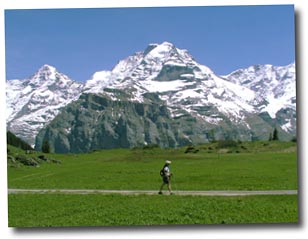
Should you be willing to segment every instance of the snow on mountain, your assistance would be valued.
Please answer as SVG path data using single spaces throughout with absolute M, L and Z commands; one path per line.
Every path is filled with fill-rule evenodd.
M 100 72 L 96 72 L 91 79 L 86 82 L 85 89 L 86 92 L 97 93 L 102 91 L 106 87 L 119 88 L 124 89 L 128 87 L 133 87 L 139 90 L 136 94 L 139 94 L 135 99 L 140 99 L 140 94 L 151 91 L 153 84 L 152 80 L 158 77 L 164 66 L 166 68 L 173 66 L 180 68 L 197 64 L 187 52 L 188 51 L 176 49 L 170 42 L 165 42 L 159 45 L 157 44 L 151 44 L 146 48 L 144 52 L 138 52 L 133 55 L 126 58 L 127 59 L 122 60 L 115 66 L 111 72 L 102 71 Z M 163 91 L 162 87 L 156 82 L 155 86 Z M 162 86 L 167 86 L 167 83 L 161 83 Z M 96 87 L 92 88 L 95 83 Z M 203 67 L 204 70 L 207 67 Z
M 77 100 L 82 93 L 92 93 L 105 95 L 114 100 L 119 100 L 116 90 L 123 90 L 131 101 L 145 102 L 144 93 L 155 93 L 165 103 L 173 117 L 181 117 L 188 114 L 212 125 L 218 126 L 227 120 L 236 125 L 241 125 L 249 130 L 254 127 L 254 122 L 251 118 L 253 116 L 267 111 L 271 118 L 279 120 L 282 129 L 288 132 L 296 132 L 296 117 L 293 116 L 296 109 L 295 64 L 278 67 L 267 65 L 258 65 L 235 71 L 225 76 L 218 76 L 209 68 L 196 62 L 187 50 L 179 49 L 169 42 L 164 42 L 160 44 L 150 44 L 144 51 L 136 53 L 118 62 L 111 71 L 99 71 L 94 73 L 91 79 L 82 84 L 73 81 L 63 74 L 58 72 L 53 66 L 43 65 L 35 75 L 25 80 L 9 80 L 6 85 L 7 103 L 7 128 L 18 136 L 32 144 L 37 133 L 57 115 L 61 109 L 71 102 Z M 292 112 L 280 110 L 292 108 Z
M 95 73 L 85 86 L 85 92 L 108 94 L 112 99 L 116 98 L 111 91 L 104 92 L 104 88 L 121 89 L 131 93 L 131 100 L 143 102 L 143 94 L 148 92 L 157 93 L 161 99 L 165 101 L 170 111 L 175 118 L 188 113 L 209 123 L 218 125 L 227 118 L 236 124 L 241 124 L 249 128 L 253 127 L 246 119 L 252 114 L 268 113 L 272 119 L 278 119 L 277 113 L 284 109 L 290 108 L 296 111 L 295 63 L 286 66 L 258 65 L 236 71 L 226 76 L 218 76 L 209 68 L 196 62 L 187 50 L 179 49 L 169 42 L 164 42 L 160 44 L 151 44 L 142 52 L 138 52 L 121 61 L 109 72 L 104 71 Z M 292 119 L 292 123 L 286 120 L 280 125 L 286 131 L 296 132 L 296 119 Z
M 235 71 L 228 75 L 223 77 L 232 82 L 241 85 L 250 89 L 257 93 L 257 97 L 265 99 L 264 104 L 262 104 L 257 108 L 262 112 L 268 112 L 272 118 L 276 118 L 276 113 L 283 108 L 291 108 L 296 110 L 296 88 L 295 63 L 285 66 L 259 65 L 251 66 L 245 69 L 242 69 Z
M 36 134 L 58 114 L 61 109 L 72 101 L 77 99 L 81 93 L 82 85 L 70 79 L 65 75 L 58 72 L 54 67 L 47 65 L 43 65 L 33 76 L 28 79 L 22 80 L 10 80 L 6 82 L 7 118 L 7 128 L 26 141 L 33 145 Z
M 253 112 L 254 110 L 250 103 L 254 99 L 255 95 L 254 91 L 236 84 L 227 81 L 215 75 L 211 69 L 196 62 L 187 50 L 178 49 L 172 44 L 168 42 L 164 42 L 161 44 L 151 44 L 146 48 L 144 52 L 138 52 L 121 61 L 109 72 L 104 71 L 96 72 L 90 80 L 86 82 L 84 91 L 88 93 L 102 93 L 105 88 L 111 88 L 131 90 L 131 99 L 142 102 L 143 100 L 143 94 L 147 92 L 158 93 L 161 99 L 165 100 L 170 109 L 174 115 L 179 116 L 179 112 L 184 110 L 213 122 L 220 120 L 216 116 L 211 119 L 211 116 L 206 116 L 198 114 L 198 106 L 202 107 L 209 104 L 238 121 L 243 118 L 246 111 Z M 112 98 L 111 92 L 104 92 Z

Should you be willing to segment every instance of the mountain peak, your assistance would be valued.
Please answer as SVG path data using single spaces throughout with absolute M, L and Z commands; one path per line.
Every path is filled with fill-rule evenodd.
M 56 68 L 50 65 L 46 64 L 45 64 L 39 68 L 38 72 L 48 72 L 46 71 L 51 72 L 55 72 L 56 70 Z
M 158 46 L 155 48 L 158 48 L 163 51 L 169 51 L 173 49 L 176 49 L 175 45 L 169 42 L 165 41 L 160 44 L 155 44 Z
M 172 42 L 165 41 L 159 45 L 164 46 L 174 47 L 174 44 L 170 43 Z
M 44 81 L 52 79 L 56 79 L 56 74 L 57 72 L 56 68 L 47 64 L 44 64 L 44 65 L 40 67 L 38 71 L 37 71 L 33 77 L 31 77 L 33 81 L 34 80 L 36 82 Z
M 166 41 L 165 41 L 160 44 L 154 43 L 156 44 L 149 44 L 148 46 L 143 53 L 144 60 L 148 62 L 152 62 L 159 63 L 163 64 L 167 62 L 185 63 L 190 62 L 195 60 L 193 58 L 186 49 L 181 49 L 177 48 L 174 44 Z
M 165 41 L 164 42 L 160 44 L 156 43 L 150 43 L 144 51 L 143 55 L 145 56 L 149 53 L 153 51 L 158 52 L 168 52 L 172 49 L 176 49 L 176 48 L 172 43 Z
M 79 97 L 83 88 L 83 85 L 75 82 L 65 75 L 59 72 L 52 66 L 45 64 L 39 68 L 35 74 L 28 79 L 11 82 L 7 86 L 7 95 L 10 95 L 7 101 L 8 114 L 7 119 L 7 127 L 19 137 L 32 145 L 34 144 L 36 134 L 52 120 L 60 111 L 60 109 Z
M 147 46 L 153 47 L 154 45 L 155 47 L 160 46 L 164 46 L 175 47 L 173 43 L 166 41 L 165 41 L 161 43 L 151 43 Z

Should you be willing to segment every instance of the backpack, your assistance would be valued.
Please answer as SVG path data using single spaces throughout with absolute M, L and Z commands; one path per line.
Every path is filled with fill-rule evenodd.
M 160 171 L 160 176 L 164 176 L 165 174 L 164 169 L 163 167 Z

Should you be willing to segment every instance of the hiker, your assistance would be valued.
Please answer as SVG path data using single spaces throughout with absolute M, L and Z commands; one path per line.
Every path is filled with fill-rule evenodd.
M 160 188 L 159 194 L 162 194 L 163 187 L 167 184 L 168 186 L 169 193 L 172 194 L 171 187 L 171 179 L 172 173 L 170 171 L 170 167 L 169 167 L 171 163 L 171 161 L 167 160 L 165 163 L 165 164 L 160 172 L 160 174 L 162 177 L 163 182 Z

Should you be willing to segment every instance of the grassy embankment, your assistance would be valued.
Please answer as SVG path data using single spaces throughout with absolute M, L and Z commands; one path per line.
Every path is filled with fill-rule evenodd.
M 97 151 L 87 154 L 70 154 L 66 155 L 54 154 L 49 156 L 61 161 L 61 164 L 40 163 L 40 167 L 8 167 L 9 188 L 78 189 L 123 189 L 158 190 L 161 183 L 159 172 L 165 160 L 171 160 L 174 174 L 173 189 L 178 190 L 276 190 L 297 189 L 297 165 L 296 144 L 279 142 L 254 142 L 252 143 L 242 143 L 230 148 L 219 148 L 214 144 L 198 146 L 199 152 L 184 154 L 185 149 L 121 149 Z M 250 223 L 267 223 L 298 222 L 297 196 L 260 196 L 238 197 L 197 197 L 172 195 L 171 197 L 149 196 L 96 195 L 98 194 L 82 195 L 49 194 L 45 195 L 29 194 L 25 195 L 9 195 L 9 226 L 47 226 L 134 225 L 183 224 Z

